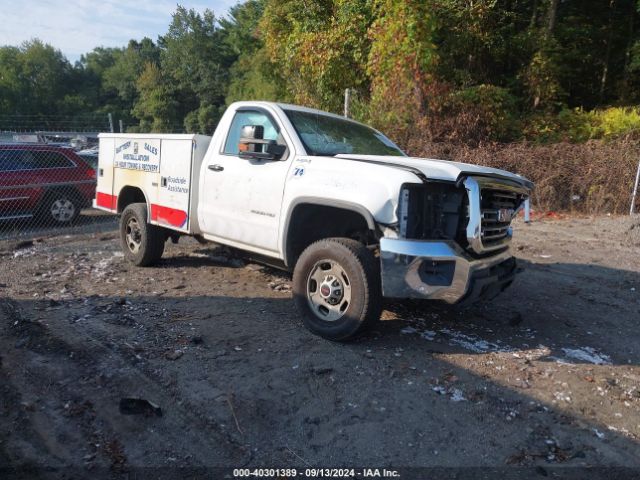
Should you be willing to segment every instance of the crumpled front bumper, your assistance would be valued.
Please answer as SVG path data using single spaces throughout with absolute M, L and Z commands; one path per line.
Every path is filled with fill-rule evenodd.
M 430 241 L 382 238 L 380 244 L 380 254 L 383 296 L 393 298 L 417 298 L 441 300 L 451 304 L 472 301 L 478 298 L 490 298 L 501 292 L 512 282 L 516 272 L 516 262 L 508 249 L 494 255 L 480 258 L 473 258 L 464 252 L 455 242 L 445 241 Z

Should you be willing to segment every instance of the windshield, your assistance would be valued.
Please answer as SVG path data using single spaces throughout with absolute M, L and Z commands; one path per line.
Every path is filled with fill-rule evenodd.
M 403 156 L 405 155 L 394 143 L 382 134 L 370 128 L 355 122 L 326 115 L 294 110 L 284 110 L 295 129 L 309 155 L 324 156 L 334 156 L 340 154 L 353 154 Z

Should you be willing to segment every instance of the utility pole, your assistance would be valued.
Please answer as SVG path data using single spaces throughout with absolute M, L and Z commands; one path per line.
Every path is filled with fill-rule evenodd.
M 350 89 L 346 87 L 345 91 L 344 104 L 344 117 L 349 118 L 350 110 L 349 112 L 350 104 Z
M 123 123 L 122 119 L 119 119 L 119 131 L 120 133 L 124 133 L 123 127 Z
M 108 113 L 108 117 L 110 129 L 111 134 L 112 133 L 114 133 L 114 128 L 113 117 L 111 113 Z

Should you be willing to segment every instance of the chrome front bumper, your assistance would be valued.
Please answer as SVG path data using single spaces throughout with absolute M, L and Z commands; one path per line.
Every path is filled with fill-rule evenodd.
M 515 261 L 508 249 L 489 257 L 473 258 L 466 254 L 455 242 L 443 241 L 429 241 L 382 238 L 380 244 L 380 255 L 383 293 L 384 297 L 399 298 L 418 298 L 442 300 L 448 303 L 455 303 L 472 300 L 481 297 L 491 297 L 503 290 L 511 283 L 515 275 Z

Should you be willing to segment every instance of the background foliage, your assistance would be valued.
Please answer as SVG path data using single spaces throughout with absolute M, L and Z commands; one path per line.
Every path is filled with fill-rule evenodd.
M 341 113 L 345 87 L 353 90 L 352 115 L 381 129 L 413 154 L 473 159 L 470 151 L 534 150 L 575 157 L 577 150 L 569 145 L 599 140 L 628 146 L 640 128 L 640 18 L 638 0 L 244 0 L 224 16 L 177 7 L 166 33 L 156 39 L 131 40 L 125 48 L 96 48 L 72 66 L 60 51 L 35 39 L 20 46 L 0 46 L 0 112 L 13 115 L 46 116 L 111 112 L 132 131 L 196 132 L 211 134 L 225 106 L 236 100 L 279 100 Z M 545 168 L 577 168 L 577 164 L 557 162 Z M 535 181 L 545 172 L 530 171 Z M 631 161 L 615 168 L 631 168 Z M 571 182 L 571 174 L 557 176 Z

